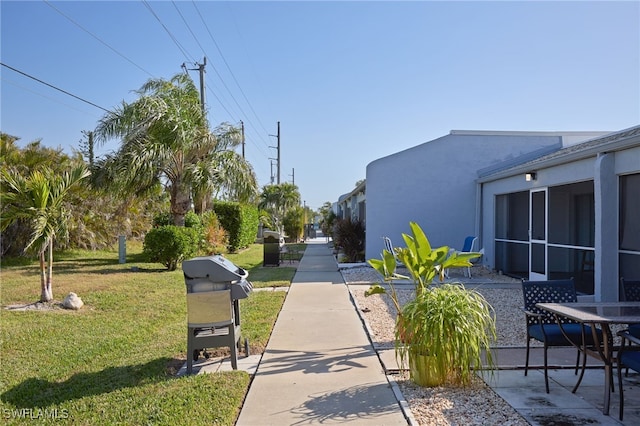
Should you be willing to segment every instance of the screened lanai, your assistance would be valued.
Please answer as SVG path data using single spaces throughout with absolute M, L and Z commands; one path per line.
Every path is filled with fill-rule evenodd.
M 595 300 L 618 300 L 620 277 L 630 280 L 640 280 L 640 126 L 570 147 L 514 168 L 479 179 L 481 208 L 479 225 L 481 229 L 486 255 L 485 264 L 514 277 L 535 280 L 574 278 L 577 291 L 582 295 L 593 295 Z

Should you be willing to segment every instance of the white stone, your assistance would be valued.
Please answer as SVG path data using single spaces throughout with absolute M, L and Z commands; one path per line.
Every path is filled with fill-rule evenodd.
M 63 307 L 67 309 L 79 310 L 79 309 L 83 307 L 84 304 L 82 300 L 76 293 L 72 292 L 70 292 L 65 298 L 63 302 Z

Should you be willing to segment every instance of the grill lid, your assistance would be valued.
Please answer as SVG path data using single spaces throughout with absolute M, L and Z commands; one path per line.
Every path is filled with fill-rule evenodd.
M 229 282 L 243 280 L 248 277 L 248 273 L 245 269 L 240 268 L 227 259 L 219 255 L 207 256 L 198 257 L 188 260 L 182 261 L 182 268 L 186 279 L 205 278 L 213 282 Z

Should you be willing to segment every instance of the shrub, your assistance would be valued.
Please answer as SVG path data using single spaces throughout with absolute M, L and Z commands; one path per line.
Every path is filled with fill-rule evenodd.
M 299 241 L 303 234 L 304 226 L 304 211 L 302 207 L 298 206 L 291 209 L 286 213 L 283 222 L 283 228 L 285 233 L 289 238 L 291 242 L 295 242 Z
M 168 212 L 161 212 L 154 216 L 153 221 L 153 226 L 154 228 L 164 226 L 173 225 L 173 220 L 172 215 Z
M 241 204 L 236 202 L 219 202 L 214 203 L 214 210 L 222 226 L 228 234 L 229 241 L 228 246 L 229 251 L 234 252 L 241 248 L 247 247 L 254 242 L 257 234 L 259 220 L 258 217 L 258 209 L 254 206 Z
M 332 210 L 326 210 L 321 219 L 319 224 L 322 232 L 326 237 L 332 234 L 332 230 L 334 226 L 335 221 L 337 220 L 337 216 L 335 214 Z
M 333 235 L 334 244 L 341 248 L 348 262 L 358 262 L 364 260 L 365 244 L 365 228 L 362 222 L 358 220 L 344 219 L 338 219 L 335 223 Z
M 201 216 L 204 251 L 210 254 L 218 254 L 223 252 L 226 250 L 228 243 L 228 235 L 222 226 L 221 226 L 218 218 L 214 211 L 207 211 Z
M 169 212 L 162 212 L 153 217 L 153 226 L 158 227 L 170 225 L 174 225 L 173 215 Z M 202 223 L 200 218 L 194 211 L 188 211 L 185 216 L 185 227 L 190 228 L 194 228 L 200 226 Z
M 161 263 L 166 266 L 168 270 L 172 271 L 176 269 L 179 262 L 187 258 L 194 256 L 198 251 L 201 235 L 198 229 L 183 227 L 179 227 L 172 225 L 165 225 L 151 230 L 146 234 L 143 246 L 143 252 L 150 261 Z
M 202 225 L 202 222 L 200 216 L 198 216 L 195 212 L 191 211 L 190 211 L 186 213 L 185 218 L 185 227 L 190 228 L 196 228 Z

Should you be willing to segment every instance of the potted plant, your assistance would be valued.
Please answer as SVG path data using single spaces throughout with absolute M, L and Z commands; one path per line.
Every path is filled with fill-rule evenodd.
M 371 259 L 367 262 L 383 277 L 389 288 L 376 284 L 367 289 L 366 295 L 388 293 L 397 311 L 395 334 L 396 355 L 401 365 L 405 366 L 408 359 L 411 380 L 422 386 L 436 386 L 446 382 L 458 385 L 467 385 L 471 382 L 473 366 L 482 366 L 482 352 L 485 351 L 485 362 L 492 369 L 493 363 L 489 343 L 496 338 L 494 310 L 479 292 L 466 288 L 460 283 L 444 283 L 448 268 L 470 266 L 470 259 L 480 257 L 480 253 L 460 253 L 445 246 L 433 249 L 423 231 L 417 223 L 410 222 L 411 235 L 402 234 L 406 247 L 395 248 L 395 253 L 384 250 L 381 259 Z M 393 280 L 411 280 L 414 285 L 414 297 L 402 307 Z M 409 272 L 409 276 L 398 274 L 396 260 L 403 264 Z M 437 276 L 440 283 L 432 284 Z

